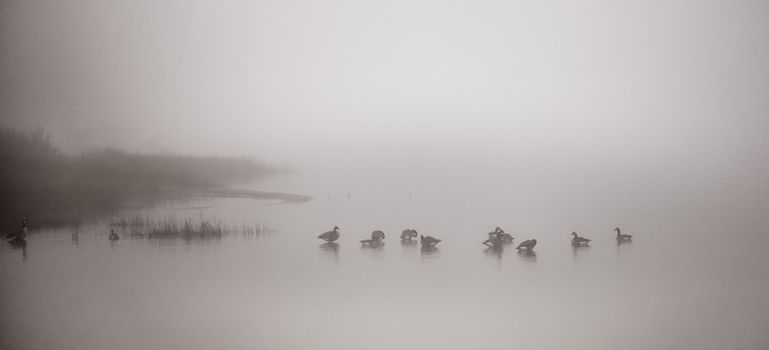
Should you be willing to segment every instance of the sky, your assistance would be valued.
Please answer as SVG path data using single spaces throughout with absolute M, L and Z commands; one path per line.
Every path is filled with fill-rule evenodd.
M 45 127 L 53 141 L 72 154 L 108 146 L 134 151 L 245 156 L 300 166 L 322 163 L 397 162 L 407 167 L 428 160 L 438 163 L 459 159 L 484 163 L 553 161 L 574 166 L 645 163 L 658 167 L 674 164 L 699 164 L 706 170 L 736 168 L 755 179 L 767 173 L 769 150 L 769 1 L 306 1 L 127 1 L 0 0 L 0 125 L 25 129 Z

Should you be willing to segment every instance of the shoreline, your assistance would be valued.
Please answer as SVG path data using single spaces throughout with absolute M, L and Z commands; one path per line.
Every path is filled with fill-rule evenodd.
M 244 198 L 270 200 L 279 200 L 281 204 L 294 203 L 302 203 L 310 201 L 314 199 L 313 197 L 309 196 L 291 193 L 253 190 L 222 188 L 204 188 L 200 189 L 192 188 L 177 188 L 170 191 L 181 194 L 193 196 L 228 198 Z

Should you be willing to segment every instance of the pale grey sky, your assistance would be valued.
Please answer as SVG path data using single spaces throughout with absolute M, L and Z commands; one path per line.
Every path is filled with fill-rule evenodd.
M 256 156 L 264 159 L 298 164 L 346 159 L 378 159 L 469 158 L 493 161 L 505 157 L 650 161 L 694 158 L 718 167 L 725 161 L 769 163 L 769 1 L 336 1 L 52 1 L 0 0 L 0 113 L 3 125 L 25 128 L 44 127 L 70 152 L 111 145 L 130 150 Z

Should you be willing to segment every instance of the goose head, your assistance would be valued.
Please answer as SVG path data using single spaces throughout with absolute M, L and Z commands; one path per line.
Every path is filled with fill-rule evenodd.
M 571 235 L 574 235 L 572 236 L 577 237 L 578 236 L 576 232 L 572 232 Z
M 498 226 L 497 226 L 494 231 L 494 232 L 499 233 L 503 233 L 504 231 Z
M 334 226 L 333 231 L 335 231 L 335 232 L 339 230 L 339 227 L 338 226 Z
M 621 231 L 620 232 L 620 227 L 619 229 L 618 227 L 613 230 L 616 231 L 619 235 Z

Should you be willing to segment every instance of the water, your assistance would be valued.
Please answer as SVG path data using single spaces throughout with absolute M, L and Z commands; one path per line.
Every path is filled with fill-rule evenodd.
M 233 223 L 256 222 L 275 228 L 275 232 L 258 235 L 234 234 L 211 240 L 156 240 L 124 238 L 110 242 L 106 224 L 99 220 L 79 228 L 76 241 L 71 228 L 32 232 L 25 249 L 4 244 L 0 256 L 0 348 L 7 349 L 442 349 L 554 349 L 764 349 L 769 347 L 769 237 L 753 215 L 713 217 L 717 208 L 683 207 L 680 202 L 646 200 L 605 201 L 614 194 L 553 191 L 556 195 L 537 196 L 538 187 L 500 186 L 498 181 L 476 181 L 382 178 L 360 174 L 357 182 L 309 175 L 263 183 L 260 188 L 311 194 L 317 199 L 303 204 L 282 204 L 241 199 L 204 199 L 152 208 L 130 208 L 120 215 L 213 217 Z M 520 254 L 510 247 L 491 251 L 480 244 L 497 224 L 515 236 L 515 244 L 531 237 L 539 240 L 534 254 Z M 398 235 L 407 227 L 443 240 L 434 251 L 399 242 Z M 361 248 L 359 242 L 376 229 L 385 230 L 387 237 L 382 248 Z M 337 245 L 327 246 L 315 237 L 336 225 L 341 227 L 342 236 Z M 589 248 L 572 249 L 569 234 L 574 231 L 594 240 Z M 612 229 L 617 226 L 635 237 L 631 243 L 617 245 Z

